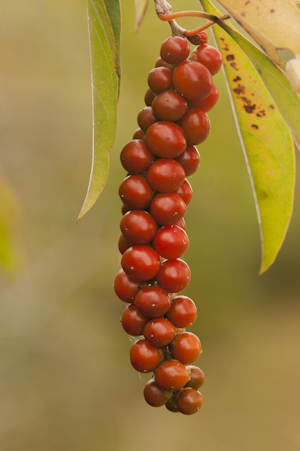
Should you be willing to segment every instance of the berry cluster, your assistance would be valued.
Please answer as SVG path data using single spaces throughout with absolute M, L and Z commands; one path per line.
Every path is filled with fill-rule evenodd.
M 123 202 L 119 248 L 122 255 L 121 262 L 122 269 L 117 274 L 114 285 L 117 296 L 128 304 L 124 310 L 121 321 L 124 329 L 128 334 L 139 338 L 130 349 L 130 362 L 136 370 L 143 373 L 154 372 L 154 377 L 145 385 L 144 396 L 147 403 L 155 407 L 164 405 L 171 411 L 193 414 L 201 407 L 203 399 L 199 389 L 204 381 L 204 373 L 192 364 L 199 356 L 202 347 L 197 336 L 184 330 L 195 322 L 197 310 L 192 299 L 179 293 L 187 287 L 191 277 L 190 268 L 181 257 L 189 247 L 189 240 L 185 230 L 184 214 L 193 194 L 191 186 L 186 178 L 196 172 L 200 161 L 200 155 L 195 145 L 202 143 L 209 134 L 210 122 L 206 112 L 212 108 L 218 99 L 218 91 L 211 78 L 220 68 L 222 61 L 220 53 L 213 47 L 203 44 L 194 49 L 189 59 L 191 45 L 183 38 L 174 35 L 163 42 L 155 68 L 150 71 L 148 78 L 148 89 L 145 95 L 145 107 L 138 114 L 137 120 L 139 127 L 121 152 L 121 162 L 128 174 L 119 187 L 119 195 Z

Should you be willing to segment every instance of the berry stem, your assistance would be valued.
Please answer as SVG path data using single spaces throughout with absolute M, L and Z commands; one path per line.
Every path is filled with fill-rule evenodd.
M 203 25 L 202 26 L 192 30 L 187 30 L 185 31 L 185 35 L 186 37 L 190 37 L 195 35 L 216 24 L 216 22 L 212 21 L 210 21 Z M 226 20 L 230 18 L 230 15 L 226 14 L 226 15 L 219 17 L 219 20 Z

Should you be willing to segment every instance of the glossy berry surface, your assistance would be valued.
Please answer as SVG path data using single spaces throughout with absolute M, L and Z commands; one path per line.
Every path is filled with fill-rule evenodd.
M 158 347 L 162 347 L 167 345 L 173 340 L 175 333 L 174 327 L 172 323 L 165 318 L 156 318 L 148 321 L 143 330 L 143 334 L 146 340 L 153 346 Z
M 124 168 L 128 173 L 138 175 L 143 173 L 147 171 L 149 167 L 156 159 L 155 155 L 151 151 L 144 140 L 138 139 L 134 139 L 126 144 L 122 150 L 120 156 L 121 163 Z
M 172 89 L 173 87 L 173 71 L 166 67 L 161 66 L 163 67 L 157 67 L 151 70 L 148 75 L 148 85 L 151 90 L 155 93 L 158 94 L 163 91 Z
M 161 265 L 161 267 L 156 278 L 158 285 L 168 292 L 176 293 L 181 291 L 187 287 L 190 281 L 191 275 L 190 269 L 186 262 L 180 259 L 173 260 L 165 260 Z
M 142 289 L 137 292 L 134 299 L 134 303 L 140 311 L 146 316 L 150 318 L 157 318 L 161 317 L 167 313 L 171 305 L 171 301 L 169 296 L 167 292 L 161 288 L 156 286 L 150 286 Z
M 155 373 L 155 382 L 161 389 L 169 391 L 176 391 L 180 389 L 185 386 L 188 381 L 189 377 L 188 371 L 183 364 L 176 360 L 171 360 L 163 362 L 156 370 Z
M 120 226 L 122 233 L 128 242 L 135 244 L 145 244 L 149 243 L 153 239 L 156 234 L 157 230 L 157 225 L 155 221 L 150 214 L 143 210 L 132 210 L 126 213 L 125 213 L 120 222 Z
M 196 390 L 202 386 L 204 382 L 205 378 L 205 376 L 203 372 L 199 367 L 193 365 L 189 365 L 185 367 L 188 369 L 189 373 L 189 380 L 186 386 L 189 387 L 196 389 Z
M 146 246 L 141 245 L 139 246 L 133 246 L 126 250 L 122 257 L 121 261 L 121 265 L 126 274 L 138 281 L 145 281 L 150 280 L 155 277 L 159 270 L 161 265 L 159 256 L 155 250 L 151 248 Z
M 172 304 L 167 314 L 168 319 L 170 320 L 175 327 L 182 328 L 186 328 L 192 325 L 195 321 L 197 317 L 197 309 L 195 304 L 192 299 L 186 296 L 183 295 L 175 297 L 172 301 Z
M 155 192 L 153 188 L 149 184 L 145 177 L 140 175 L 130 175 L 122 181 L 119 190 L 119 194 L 121 199 L 130 209 L 134 209 L 141 210 L 146 209 L 149 205 L 153 197 Z
M 181 391 L 176 399 L 176 404 L 179 411 L 184 414 L 189 415 L 196 413 L 201 407 L 203 402 L 203 398 L 201 393 L 194 389 L 187 387 L 189 388 L 185 388 Z
M 140 110 L 137 117 L 137 121 L 139 126 L 142 130 L 146 132 L 146 131 L 149 127 L 149 126 L 158 121 L 158 119 L 155 115 L 151 106 L 146 106 L 146 107 Z
M 161 257 L 168 259 L 175 259 L 181 257 L 187 250 L 189 246 L 189 241 L 188 237 L 186 233 L 182 228 L 175 225 L 165 226 L 159 229 L 154 238 L 153 243 L 154 248 L 158 253 Z
M 199 338 L 194 334 L 190 332 L 183 332 L 176 336 L 172 345 L 172 353 L 173 357 L 179 361 L 184 364 L 189 364 L 194 362 L 200 356 L 201 350 L 201 344 Z
M 194 174 L 197 170 L 199 166 L 200 162 L 200 155 L 198 150 L 195 146 L 191 145 L 188 145 L 185 151 L 178 157 L 176 159 L 182 166 L 185 172 L 186 176 L 189 176 Z
M 206 66 L 212 75 L 215 75 L 220 69 L 222 65 L 222 56 L 220 52 L 214 47 L 209 45 L 201 45 L 196 49 L 197 61 L 199 62 Z
M 213 82 L 212 77 L 208 69 L 202 64 L 196 61 L 185 61 L 176 66 L 173 72 L 173 80 L 174 88 L 182 95 L 189 100 L 193 100 L 197 98 L 203 98 L 207 97 L 210 93 L 212 89 Z
M 144 373 L 150 372 L 154 370 L 159 364 L 162 358 L 162 354 L 161 350 L 150 345 L 145 339 L 142 339 L 133 344 L 130 350 L 130 360 L 133 367 L 138 371 Z
M 199 99 L 192 101 L 189 102 L 189 107 L 190 109 L 195 108 L 200 108 L 202 111 L 207 112 L 211 110 L 214 107 L 218 100 L 219 96 L 219 91 L 216 85 L 214 83 L 212 89 L 212 90 L 208 97 L 207 97 L 203 99 Z
M 149 168 L 147 175 L 147 179 L 150 185 L 157 191 L 166 193 L 175 191 L 181 186 L 185 179 L 185 172 L 181 164 L 177 161 L 173 159 L 166 159 L 160 158 L 155 161 Z
M 181 127 L 185 134 L 188 145 L 197 145 L 203 142 L 208 136 L 210 129 L 210 121 L 208 115 L 203 111 L 199 108 L 193 108 L 186 113 L 179 123 Z
M 185 179 L 185 180 L 180 187 L 176 190 L 176 194 L 180 196 L 183 200 L 186 205 L 187 205 L 191 202 L 193 194 L 193 190 L 189 181 Z
M 183 117 L 186 112 L 188 108 L 187 102 L 184 98 L 174 91 L 167 90 L 162 92 L 155 97 L 152 103 L 152 108 L 155 116 L 161 120 L 166 121 L 179 121 Z
M 176 65 L 184 61 L 189 56 L 190 50 L 190 46 L 187 40 L 181 37 L 177 36 L 171 36 L 164 41 L 161 46 L 160 53 L 161 58 L 167 63 Z
M 133 279 L 131 278 L 121 269 L 122 270 L 119 270 L 115 278 L 114 285 L 114 289 L 117 296 L 123 301 L 128 303 L 132 303 L 134 300 L 135 295 L 136 295 L 139 290 L 139 283 Z
M 165 225 L 172 225 L 179 221 L 184 216 L 186 209 L 186 204 L 183 198 L 179 194 L 173 193 L 160 193 L 155 195 L 150 205 L 150 212 L 152 216 L 158 224 Z
M 157 386 L 154 379 L 150 379 L 146 384 L 144 388 L 144 398 L 147 403 L 151 406 L 156 407 L 160 407 L 164 405 L 165 405 L 169 398 L 169 393 L 164 391 Z
M 187 144 L 185 135 L 182 129 L 176 124 L 172 122 L 164 121 L 160 121 L 151 125 L 148 129 L 146 133 L 146 140 L 147 144 L 152 152 L 157 156 L 163 158 L 175 158 L 179 156 L 186 148 Z
M 143 315 L 137 308 L 134 304 L 129 304 L 124 310 L 121 319 L 121 323 L 125 332 L 133 336 L 138 336 L 143 334 L 143 330 L 148 320 L 148 318 Z
M 133 243 L 129 242 L 125 237 L 123 234 L 121 234 L 118 242 L 118 246 L 119 252 L 123 255 L 126 250 L 130 247 L 131 247 Z
M 140 128 L 137 128 L 133 134 L 132 139 L 135 140 L 141 140 L 145 141 L 146 139 L 146 135 L 144 131 Z

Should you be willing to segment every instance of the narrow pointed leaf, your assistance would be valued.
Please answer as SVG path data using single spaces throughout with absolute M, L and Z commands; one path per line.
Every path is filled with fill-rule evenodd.
M 92 82 L 92 110 L 93 132 L 93 145 L 92 166 L 88 191 L 83 205 L 79 215 L 78 220 L 82 218 L 87 211 L 93 206 L 104 188 L 107 179 L 109 164 L 109 153 L 115 140 L 116 128 L 118 85 L 118 64 L 119 58 L 113 29 L 111 20 L 114 16 L 118 17 L 119 6 L 119 2 L 112 2 L 109 9 L 110 15 L 108 14 L 104 0 L 87 0 L 89 38 Z
M 237 123 L 254 194 L 260 229 L 262 251 L 261 274 L 273 263 L 285 237 L 292 213 L 294 189 L 294 152 L 293 143 L 288 128 L 268 91 L 247 56 L 229 35 L 216 25 L 213 30 L 220 50 L 223 55 L 224 67 Z M 217 15 L 221 15 L 207 0 L 200 0 L 206 11 Z
M 135 12 L 136 10 L 135 18 L 135 28 L 134 26 L 135 32 L 139 32 L 138 31 L 146 13 L 149 1 L 150 0 L 136 0 L 134 1 L 135 5 Z

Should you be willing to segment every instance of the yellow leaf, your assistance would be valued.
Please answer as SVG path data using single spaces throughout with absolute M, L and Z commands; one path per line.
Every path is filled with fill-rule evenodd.
M 150 0 L 136 0 L 134 1 L 135 5 L 135 9 L 136 13 L 135 18 L 135 32 L 138 32 L 140 26 L 146 13 L 149 1 Z

